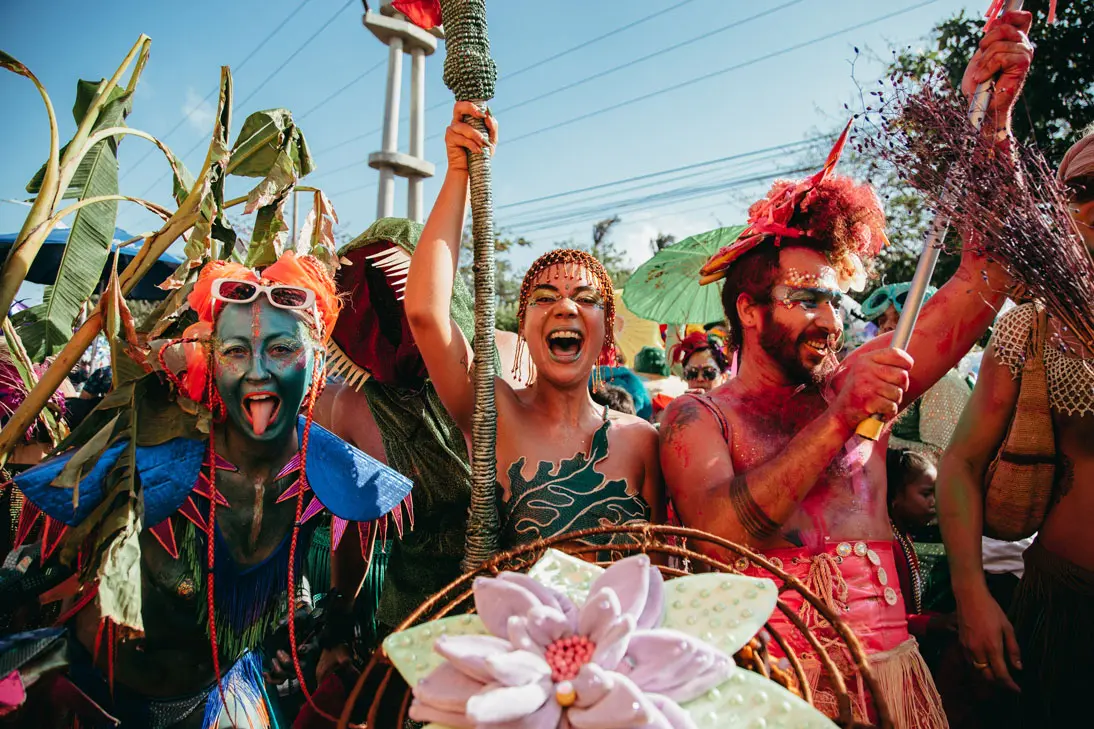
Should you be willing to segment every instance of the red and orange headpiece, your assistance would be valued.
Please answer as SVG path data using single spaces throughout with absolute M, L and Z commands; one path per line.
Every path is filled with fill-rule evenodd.
M 872 259 L 888 241 L 884 233 L 885 217 L 879 200 L 869 184 L 857 185 L 850 178 L 832 174 L 846 143 L 851 124 L 850 120 L 827 157 L 824 167 L 811 177 L 797 181 L 776 180 L 766 197 L 750 206 L 748 226 L 734 242 L 715 253 L 700 270 L 701 284 L 708 284 L 723 278 L 727 270 L 737 259 L 768 240 L 779 246 L 786 239 L 793 239 L 795 244 L 815 247 L 825 252 L 840 278 L 841 288 L 862 291 L 866 282 L 865 261 Z

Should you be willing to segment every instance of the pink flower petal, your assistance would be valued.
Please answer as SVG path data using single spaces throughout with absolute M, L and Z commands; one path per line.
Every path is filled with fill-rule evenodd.
M 486 665 L 494 681 L 505 686 L 521 686 L 542 681 L 551 677 L 551 668 L 542 657 L 532 652 L 518 650 L 513 652 L 495 654 L 486 659 Z
M 618 597 L 614 590 L 606 587 L 596 592 L 591 592 L 587 601 L 580 610 L 578 622 L 578 634 L 586 636 L 595 643 L 600 643 L 599 635 L 602 631 L 607 629 L 614 619 L 619 617 L 622 611 Z
M 501 572 L 497 578 L 508 582 L 515 583 L 533 593 L 543 605 L 554 608 L 566 615 L 571 617 L 576 625 L 577 610 L 572 601 L 564 594 L 537 581 L 524 573 L 510 572 Z
M 656 715 L 656 709 L 643 695 L 641 690 L 627 678 L 619 674 L 610 674 L 611 682 L 608 691 L 599 701 L 587 708 L 571 707 L 566 714 L 574 729 L 629 729 L 648 726 Z
M 613 591 L 618 599 L 622 613 L 630 614 L 637 619 L 643 612 L 649 597 L 651 574 L 649 557 L 644 554 L 638 554 L 616 562 L 609 567 L 594 581 L 589 591 L 590 598 L 596 597 L 601 590 L 608 589 Z
M 594 640 L 596 647 L 592 657 L 592 661 L 603 668 L 610 671 L 615 670 L 627 652 L 630 639 L 635 630 L 635 619 L 630 615 L 623 615 L 614 620 L 602 629 L 598 630 L 598 635 Z
M 494 723 L 487 725 L 481 725 L 478 729 L 565 729 L 569 726 L 564 717 L 562 707 L 551 697 L 545 702 L 541 708 L 529 715 L 520 719 L 508 722 Z
M 475 723 L 464 714 L 442 711 L 416 701 L 411 704 L 408 716 L 411 720 L 424 724 L 436 724 L 455 729 L 475 729 Z
M 526 718 L 541 708 L 549 700 L 555 704 L 553 688 L 549 680 L 538 683 L 512 687 L 490 684 L 479 693 L 468 700 L 466 714 L 476 725 L 516 721 Z
M 414 703 L 420 703 L 440 711 L 463 714 L 469 699 L 480 692 L 486 684 L 463 673 L 452 664 L 447 662 L 441 664 L 413 687 Z
M 662 629 L 653 631 L 638 631 L 631 635 L 626 657 L 616 669 L 647 692 L 662 694 L 678 703 L 690 701 L 725 681 L 734 669 L 732 659 L 721 651 L 693 637 L 679 631 Z
M 608 692 L 611 682 L 611 676 L 603 669 L 593 663 L 587 663 L 579 669 L 578 675 L 571 681 L 576 694 L 576 700 L 574 705 L 580 708 L 587 708 L 600 701 Z
M 558 610 L 544 606 L 532 609 L 527 617 L 527 628 L 529 637 L 543 648 L 559 639 L 573 634 L 576 627 L 576 622 Z
M 649 589 L 645 605 L 637 620 L 637 628 L 644 630 L 656 628 L 662 624 L 664 613 L 664 581 L 659 569 L 651 564 L 649 579 Z
M 512 581 L 486 578 L 476 578 L 473 587 L 476 608 L 487 630 L 495 636 L 505 638 L 508 634 L 509 618 L 515 616 L 525 616 L 534 608 L 542 604 L 534 593 Z
M 475 635 L 453 636 L 442 635 L 434 642 L 434 651 L 443 657 L 462 673 L 485 684 L 493 680 L 486 663 L 488 657 L 510 651 L 512 647 L 508 641 L 491 636 Z
M 646 693 L 646 698 L 654 705 L 661 715 L 661 723 L 672 729 L 695 729 L 695 723 L 687 712 L 676 703 L 666 697 L 656 694 Z

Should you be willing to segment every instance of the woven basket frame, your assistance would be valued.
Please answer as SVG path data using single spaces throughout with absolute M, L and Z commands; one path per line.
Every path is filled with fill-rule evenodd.
M 739 574 L 732 564 L 737 558 L 745 558 L 766 572 L 779 586 L 779 593 L 790 591 L 799 593 L 832 628 L 845 648 L 871 697 L 881 729 L 893 728 L 890 711 L 879 691 L 864 648 L 846 624 L 800 581 L 760 555 L 741 545 L 698 530 L 665 525 L 635 525 L 592 528 L 540 540 L 498 555 L 479 566 L 475 571 L 465 574 L 428 599 L 396 628 L 396 632 L 450 615 L 474 612 L 472 582 L 479 576 L 494 576 L 504 571 L 525 571 L 537 562 L 549 547 L 577 556 L 606 552 L 605 546 L 576 544 L 576 540 L 605 535 L 630 535 L 635 541 L 627 544 L 613 544 L 609 550 L 621 556 L 637 553 L 675 557 L 712 571 Z M 395 670 L 382 649 L 377 648 L 350 694 L 338 728 L 404 729 L 412 697 L 410 689 Z M 872 726 L 856 722 L 852 714 L 852 699 L 846 684 L 829 651 L 781 597 L 776 607 L 808 643 L 817 657 L 836 697 L 840 715 L 834 719 L 839 726 L 861 729 Z M 801 661 L 779 630 L 769 623 L 764 627 L 786 657 L 802 698 L 811 703 L 813 698 Z M 755 641 L 751 650 L 739 652 L 735 658 L 739 665 L 770 678 L 768 667 L 770 659 L 766 646 L 757 646 Z M 365 725 L 354 725 L 349 720 L 353 708 L 366 692 L 366 686 L 372 693 Z M 733 556 L 730 563 L 711 557 L 693 548 L 696 542 L 724 550 Z M 677 568 L 657 565 L 667 578 L 689 574 Z M 611 562 L 595 562 L 603 567 Z

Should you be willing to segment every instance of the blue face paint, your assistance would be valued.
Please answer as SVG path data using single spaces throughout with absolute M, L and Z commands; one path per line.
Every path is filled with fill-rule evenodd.
M 315 347 L 306 325 L 290 312 L 274 307 L 261 299 L 253 304 L 226 304 L 217 319 L 215 350 L 215 382 L 232 424 L 242 433 L 255 440 L 266 442 L 276 441 L 292 433 L 296 419 L 312 380 L 315 362 Z

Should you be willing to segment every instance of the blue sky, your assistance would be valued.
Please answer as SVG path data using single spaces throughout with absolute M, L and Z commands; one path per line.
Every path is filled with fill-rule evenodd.
M 498 226 L 535 241 L 534 253 L 565 242 L 588 240 L 592 222 L 621 211 L 615 238 L 636 264 L 648 257 L 648 240 L 661 231 L 681 236 L 743 221 L 748 201 L 764 193 L 770 173 L 789 170 L 802 161 L 797 147 L 695 168 L 691 165 L 802 141 L 837 128 L 857 96 L 851 65 L 856 47 L 885 59 L 892 48 L 921 45 L 933 24 L 960 10 L 979 15 L 989 3 L 954 0 L 597 0 L 493 0 L 488 4 L 492 50 L 501 75 L 493 105 L 502 124 L 502 142 L 493 167 Z M 62 122 L 62 142 L 74 129 L 70 111 L 77 79 L 109 76 L 142 31 L 152 37 L 152 51 L 128 124 L 161 137 L 195 172 L 201 165 L 214 111 L 209 100 L 223 63 L 234 68 L 236 130 L 250 111 L 283 105 L 296 113 L 319 166 L 306 180 L 330 194 L 346 234 L 360 233 L 375 218 L 377 173 L 363 162 L 379 146 L 384 91 L 387 49 L 362 26 L 359 0 L 190 0 L 183 4 L 118 0 L 109 3 L 9 0 L 0 6 L 0 46 L 29 66 L 47 86 Z M 0 84 L 6 114 L 0 115 L 0 198 L 24 199 L 23 186 L 48 153 L 48 130 L 44 110 L 32 83 L 4 72 Z M 167 203 L 170 190 L 162 155 L 147 156 L 148 144 L 131 136 L 120 146 L 121 191 Z M 427 63 L 427 107 L 437 105 L 426 117 L 426 158 L 443 163 L 442 131 L 450 115 L 449 94 L 441 79 L 443 46 Z M 507 79 L 508 74 L 660 11 L 662 15 Z M 155 219 L 133 207 L 121 207 L 118 225 L 135 233 L 157 228 Z M 0 231 L 18 230 L 26 208 L 0 203 Z M 856 62 L 854 76 L 867 82 L 881 75 L 881 62 L 866 54 Z M 405 62 L 400 148 L 405 152 L 408 135 L 409 58 Z M 531 103 L 521 103 L 601 72 L 600 77 Z M 677 168 L 682 171 L 617 185 L 604 184 Z M 523 205 L 517 203 L 588 187 L 597 189 Z M 232 180 L 228 195 L 243 194 L 252 180 Z M 396 212 L 405 214 L 405 183 L 399 182 Z M 427 206 L 434 198 L 440 177 L 426 182 Z M 643 62 L 637 59 L 682 44 Z M 291 21 L 269 36 L 291 13 Z

